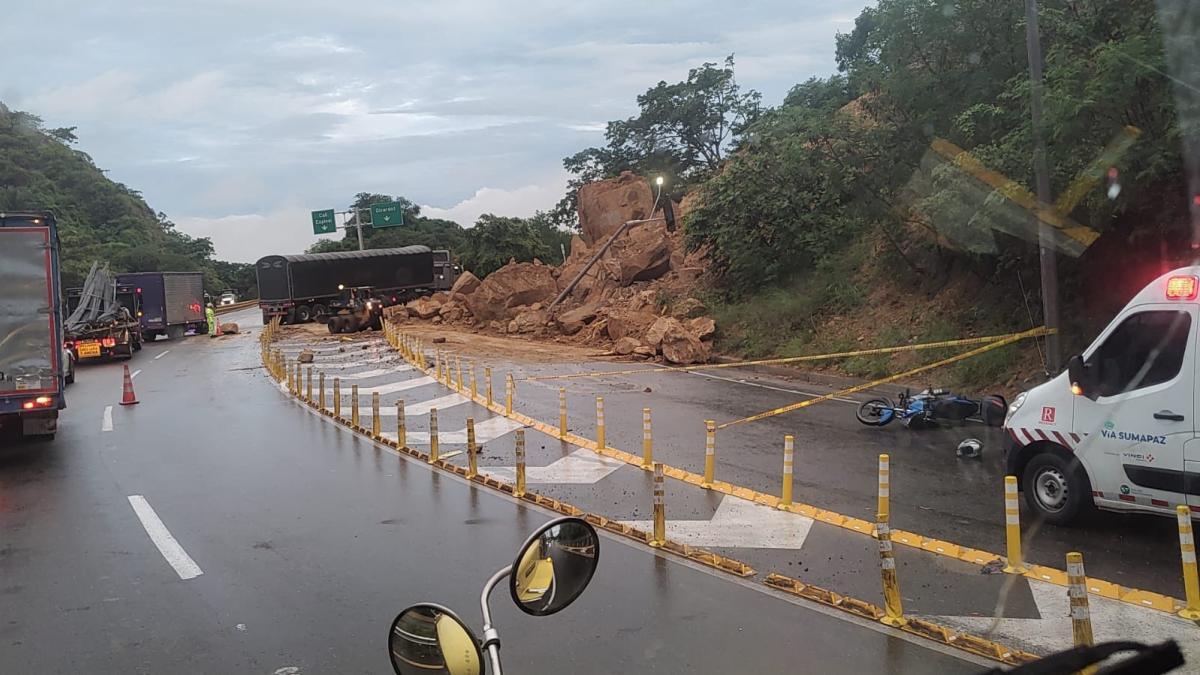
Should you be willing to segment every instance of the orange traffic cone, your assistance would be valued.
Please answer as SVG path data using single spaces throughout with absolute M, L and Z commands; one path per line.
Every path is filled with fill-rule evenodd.
M 214 337 L 220 337 L 224 335 L 222 330 L 220 320 L 214 321 L 215 331 Z
M 134 392 L 132 381 L 128 365 L 124 365 L 124 375 L 122 399 L 119 405 L 130 405 L 139 403 Z

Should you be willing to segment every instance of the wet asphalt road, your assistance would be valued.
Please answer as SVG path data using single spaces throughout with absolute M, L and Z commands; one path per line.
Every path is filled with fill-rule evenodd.
M 974 423 L 927 430 L 911 430 L 898 423 L 882 428 L 866 427 L 855 420 L 856 403 L 832 400 L 797 411 L 721 430 L 717 434 L 716 479 L 774 494 L 780 491 L 783 436 L 795 436 L 795 500 L 871 521 L 876 513 L 878 454 L 887 452 L 891 458 L 891 519 L 894 527 L 998 554 L 1004 551 L 1002 431 Z M 503 374 L 512 372 L 518 377 L 516 410 L 553 424 L 558 420 L 558 387 L 567 388 L 570 429 L 595 439 L 595 396 L 604 396 L 608 444 L 640 455 L 642 442 L 641 419 L 643 407 L 652 408 L 656 460 L 702 474 L 704 466 L 704 419 L 713 419 L 719 424 L 834 391 L 834 386 L 739 369 L 723 369 L 701 373 L 656 373 L 606 377 L 521 381 L 522 376 L 640 368 L 645 364 L 593 361 L 569 364 L 491 361 L 497 397 L 503 395 Z M 1176 526 L 1172 519 L 1146 515 L 1098 513 L 1068 528 L 1032 522 L 1022 502 L 1026 560 L 1063 569 L 1067 551 L 1083 551 L 1089 574 L 1124 585 L 1183 597 Z M 958 459 L 954 454 L 959 441 L 976 436 L 985 442 L 984 457 L 979 460 Z
M 0 672 L 241 673 L 387 673 L 386 632 L 393 616 L 408 603 L 429 600 L 450 606 L 478 628 L 478 591 L 487 577 L 510 559 L 529 531 L 552 516 L 397 457 L 332 425 L 285 398 L 257 367 L 257 328 L 250 312 L 242 315 L 256 335 L 212 341 L 202 337 L 149 345 L 131 364 L 140 405 L 120 408 L 120 364 L 82 367 L 54 442 L 10 444 L 0 447 Z M 492 602 L 511 672 L 975 672 L 977 665 L 651 553 L 604 536 L 599 571 L 581 600 L 561 614 L 541 619 L 522 615 L 501 592 Z M 141 495 L 203 574 L 182 580 L 155 546 L 130 506 L 130 495 Z M 112 431 L 101 431 L 107 405 L 112 405 Z

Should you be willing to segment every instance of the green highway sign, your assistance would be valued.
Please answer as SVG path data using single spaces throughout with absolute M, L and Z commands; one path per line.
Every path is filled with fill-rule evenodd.
M 370 205 L 371 217 L 371 224 L 372 228 L 394 227 L 403 225 L 403 211 L 400 203 L 396 202 L 388 202 L 386 203 L 378 203 Z
M 314 235 L 324 234 L 328 234 L 336 232 L 337 228 L 335 216 L 335 212 L 332 208 L 326 210 L 312 211 L 311 214 Z

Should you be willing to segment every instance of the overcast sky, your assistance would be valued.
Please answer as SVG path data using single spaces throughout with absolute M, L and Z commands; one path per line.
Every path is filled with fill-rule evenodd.
M 424 206 L 424 212 L 471 225 L 480 213 L 521 216 L 552 207 L 564 192 L 563 157 L 603 141 L 603 122 L 635 114 L 635 97 L 660 80 L 680 81 L 691 67 L 735 53 L 737 79 L 775 105 L 797 81 L 834 72 L 834 34 L 850 30 L 864 0 L 770 0 L 759 2 L 585 2 L 450 0 L 321 0 L 89 1 L 43 0 L 10 4 L 0 28 L 4 44 L 0 102 L 43 116 L 49 126 L 78 126 L 79 146 L 112 178 L 141 191 L 152 207 L 165 212 L 188 234 L 211 237 L 221 258 L 248 262 L 268 253 L 298 253 L 313 242 L 309 210 L 345 206 L 360 190 L 405 196 Z

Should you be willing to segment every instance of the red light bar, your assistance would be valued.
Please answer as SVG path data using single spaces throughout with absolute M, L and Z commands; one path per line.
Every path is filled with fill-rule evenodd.
M 110 348 L 115 346 L 116 342 L 115 338 L 111 337 L 104 337 L 101 341 L 102 346 Z
M 1194 276 L 1173 276 L 1168 279 L 1165 294 L 1167 299 L 1176 300 L 1192 300 L 1196 298 L 1200 289 L 1200 279 Z

